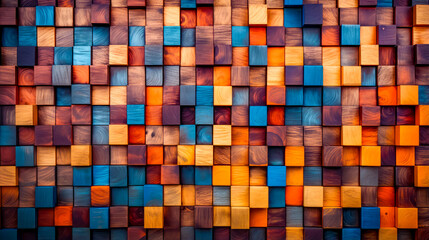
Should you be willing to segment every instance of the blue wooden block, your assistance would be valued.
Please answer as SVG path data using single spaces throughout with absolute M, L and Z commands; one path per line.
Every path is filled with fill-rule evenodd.
M 91 186 L 92 182 L 92 168 L 90 167 L 73 167 L 73 185 L 76 186 Z
M 233 95 L 232 104 L 235 106 L 245 106 L 249 105 L 249 88 L 245 87 L 242 88 L 238 87 L 234 87 L 233 90 Z
M 249 46 L 249 27 L 245 26 L 232 26 L 232 46 L 235 47 L 245 47 Z
M 59 106 L 71 106 L 71 88 L 69 87 L 57 87 L 56 90 L 56 105 Z
M 92 124 L 95 125 L 109 125 L 110 121 L 110 107 L 108 106 L 93 106 L 92 109 Z
M 180 37 L 181 31 L 181 27 L 179 26 L 164 26 L 163 31 L 164 29 L 164 45 L 167 46 L 180 46 L 181 36 Z
M 180 71 L 180 67 L 178 66 L 164 66 L 163 69 L 164 74 L 163 79 L 165 87 L 166 86 L 179 86 L 180 80 L 179 81 Z
M 380 227 L 380 208 L 376 207 L 362 207 L 361 210 L 361 229 L 379 229 Z
M 1 32 L 2 42 L 2 46 L 5 47 L 17 47 L 18 45 L 18 29 L 15 27 L 3 27 Z
M 180 230 L 180 238 L 183 239 L 195 239 L 195 232 L 194 227 L 181 227 Z
M 34 26 L 19 26 L 18 29 L 18 46 L 37 46 L 37 28 Z
M 111 165 L 110 168 L 110 186 L 113 187 L 126 187 L 127 185 L 127 166 L 125 165 L 116 165 L 118 166 Z
M 211 167 L 195 167 L 195 185 L 212 185 L 212 171 Z
M 324 87 L 323 90 L 323 106 L 340 106 L 341 104 L 341 87 Z
M 302 27 L 302 9 L 300 8 L 284 8 L 284 26 L 287 28 L 298 28 Z
M 393 7 L 393 0 L 377 0 L 377 7 Z M 425 3 L 427 6 L 427 1 Z
M 89 84 L 73 84 L 71 87 L 71 95 L 72 99 L 71 100 L 72 104 L 91 104 L 91 88 Z
M 16 126 L 14 126 L 0 125 L 0 146 L 9 146 L 7 145 L 15 146 L 17 142 L 16 139 Z
M 251 227 L 249 231 L 249 240 L 250 240 L 267 239 L 266 232 L 266 228 L 261 228 Z
M 130 26 L 129 29 L 129 46 L 145 46 L 145 27 L 143 26 Z
M 213 106 L 213 86 L 197 86 L 196 89 L 196 105 L 201 106 Z
M 305 126 L 320 126 L 321 124 L 321 107 L 303 107 L 302 110 L 302 125 Z
M 343 228 L 342 231 L 342 239 L 345 240 L 360 240 L 361 238 L 361 232 L 360 228 Z
M 321 106 L 322 102 L 322 88 L 320 87 L 307 87 L 305 88 L 304 89 L 304 106 Z
M 105 26 L 98 26 L 92 28 L 92 45 L 95 46 L 108 46 L 110 42 L 110 28 Z
M 268 166 L 267 169 L 267 186 L 272 187 L 285 187 L 286 185 L 286 166 Z
M 62 187 L 58 187 L 57 195 L 58 197 L 58 204 L 56 205 L 63 206 L 72 206 L 73 204 L 73 195 L 74 197 L 73 191 L 73 187 L 69 186 L 60 186 Z
M 195 85 L 181 85 L 180 88 L 180 105 L 183 106 L 195 106 Z
M 213 187 L 213 205 L 216 206 L 230 206 L 230 188 L 229 186 L 221 187 L 215 186 L 217 187 Z
M 18 216 L 18 222 L 17 227 L 20 229 L 33 229 L 37 227 L 36 220 L 36 213 L 35 208 L 18 208 L 17 214 Z
M 303 46 L 320 46 L 321 44 L 321 35 L 320 28 L 316 28 L 312 27 L 313 28 L 303 28 Z
M 127 124 L 132 125 L 144 125 L 145 123 L 145 105 L 127 105 Z
M 341 25 L 341 45 L 360 45 L 360 25 L 343 25 L 345 24 Z
M 149 45 L 145 46 L 145 65 L 163 65 L 163 46 L 161 45 Z
M 6 229 L 0 229 L 0 239 L 14 240 L 18 239 L 18 234 L 17 229 L 10 229 L 4 228 Z
M 303 173 L 304 177 L 304 185 L 307 186 L 322 186 L 322 168 L 320 167 L 316 167 L 310 166 L 312 167 L 304 167 Z
M 56 200 L 57 193 L 56 192 L 56 187 L 52 186 L 39 186 L 35 188 L 35 207 L 38 208 L 51 208 L 55 207 L 57 201 Z
M 293 206 L 289 206 L 285 208 L 286 210 L 286 225 L 292 227 L 303 227 L 303 223 L 304 221 L 303 216 L 304 218 L 303 211 L 303 207 Z
M 376 86 L 376 79 L 377 71 L 377 67 L 363 67 L 362 65 L 361 70 L 361 85 L 364 86 Z
M 89 228 L 72 228 L 72 234 L 73 240 L 90 240 L 91 238 L 91 232 Z
M 107 207 L 91 207 L 90 210 L 90 229 L 108 229 L 109 227 L 109 208 Z
M 73 63 L 73 48 L 71 47 L 55 47 L 54 50 L 54 64 L 57 65 L 72 65 Z
M 30 46 L 22 46 L 18 47 L 17 48 L 17 65 L 20 67 L 33 67 L 35 64 L 36 66 L 36 47 Z
M 142 206 L 144 206 L 144 186 L 129 186 L 128 189 L 128 194 L 129 204 L 127 204 L 131 207 Z
M 71 65 L 53 65 L 52 68 L 52 85 L 57 86 L 69 86 L 71 85 L 71 81 L 72 75 Z
M 74 46 L 92 46 L 93 36 L 92 27 L 75 27 L 74 30 Z
M 181 8 L 196 8 L 196 0 L 182 0 L 180 1 L 181 3 Z
M 268 164 L 272 166 L 281 166 L 285 165 L 285 148 L 283 147 L 273 147 L 269 146 L 268 149 Z
M 267 64 L 267 46 L 263 45 L 264 46 L 256 45 L 252 45 L 250 46 L 249 47 L 249 66 L 266 66 Z
M 109 143 L 109 126 L 93 126 L 92 129 L 92 144 L 95 145 L 108 145 Z
M 289 106 L 302 106 L 304 102 L 304 92 L 303 87 L 287 87 L 286 90 L 286 105 Z
M 323 4 L 304 4 L 302 9 L 303 13 L 302 16 L 303 20 L 302 21 L 304 25 L 322 25 L 323 23 Z
M 163 67 L 157 66 L 146 66 L 146 86 L 163 86 Z
M 286 107 L 285 110 L 285 125 L 302 125 L 302 107 Z
M 181 184 L 188 185 L 194 185 L 195 183 L 195 170 L 194 166 L 181 166 L 180 177 L 181 181 L 180 179 Z
M 213 107 L 209 106 L 196 106 L 195 109 L 195 123 L 199 125 L 202 124 L 209 124 L 209 125 L 213 124 L 213 111 L 214 111 Z
M 55 12 L 54 6 L 36 6 L 36 26 L 54 26 L 54 10 Z
M 285 188 L 283 187 L 269 187 L 269 208 L 284 208 L 285 206 Z
M 110 85 L 115 86 L 127 86 L 128 82 L 128 72 L 127 67 L 110 67 Z
M 119 239 L 117 240 L 124 239 L 128 239 L 128 233 L 126 228 L 120 229 L 115 229 L 111 228 L 110 231 L 110 239 L 114 240 Z
M 36 239 L 51 240 L 55 240 L 56 238 L 56 234 L 55 227 L 39 227 L 37 232 L 38 234 L 38 238 Z
M 322 86 L 323 84 L 323 66 L 313 65 L 308 65 L 304 66 L 304 85 L 307 86 Z
M 195 145 L 196 139 L 196 129 L 195 125 L 181 125 L 180 128 L 180 144 L 191 145 Z
M 145 185 L 146 172 L 144 166 L 128 166 L 128 173 L 129 171 L 128 178 L 128 185 L 132 186 L 139 185 Z
M 150 207 L 157 206 L 163 206 L 163 186 L 161 185 L 144 185 L 144 206 Z
M 181 31 L 181 46 L 184 47 L 194 47 L 195 45 L 195 28 L 182 28 Z
M 107 165 L 94 165 L 93 168 L 93 185 L 96 186 L 108 186 L 109 184 L 109 166 Z
M 118 188 L 111 188 L 111 202 L 112 206 L 128 206 L 128 188 L 122 187 Z
M 249 113 L 249 126 L 267 126 L 267 106 L 250 106 Z
M 419 85 L 418 89 L 419 101 L 419 105 L 429 105 L 429 86 Z
M 284 0 L 284 5 L 287 6 L 296 6 L 303 5 L 303 0 Z
M 91 65 L 91 46 L 74 46 L 73 49 L 73 65 Z
M 34 167 L 35 162 L 34 161 L 35 159 L 35 155 L 34 146 L 16 146 L 15 149 L 16 166 L 19 167 Z
M 339 230 L 333 230 L 325 229 L 323 232 L 323 239 L 340 239 L 341 237 L 341 231 Z
M 74 187 L 74 206 L 83 207 L 92 205 L 91 204 L 91 191 L 90 187 Z
M 207 145 L 211 145 L 213 141 L 212 132 L 212 126 L 197 126 L 197 144 Z
M 95 240 L 99 240 L 110 239 L 110 231 L 108 230 L 93 230 L 92 232 L 91 239 Z

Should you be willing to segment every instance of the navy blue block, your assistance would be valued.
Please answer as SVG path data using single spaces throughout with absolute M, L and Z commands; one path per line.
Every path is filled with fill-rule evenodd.
M 259 228 L 251 227 L 249 231 L 249 240 L 253 240 L 264 239 L 268 238 L 266 236 L 266 228 Z M 286 1 L 288 0 L 284 0 Z
M 92 46 L 93 36 L 92 27 L 75 27 L 74 30 L 74 46 Z
M 249 126 L 267 126 L 267 106 L 250 106 L 249 113 Z
M 194 185 L 195 183 L 195 167 L 193 166 L 181 166 L 180 170 L 181 170 L 180 176 L 180 180 L 181 184 L 188 185 Z
M 323 66 L 313 65 L 308 65 L 304 66 L 304 85 L 307 86 L 322 86 L 323 84 Z
M 232 46 L 235 47 L 245 47 L 249 46 L 249 27 L 245 26 L 232 26 Z
M 37 28 L 34 26 L 19 26 L 18 29 L 18 46 L 37 46 Z
M 18 228 L 21 229 L 33 229 L 37 227 L 36 220 L 36 213 L 35 208 L 18 208 L 18 213 L 17 211 L 18 217 Z
M 90 229 L 108 229 L 109 227 L 109 208 L 107 207 L 91 207 L 90 210 Z
M 429 105 L 429 86 L 425 86 L 421 85 L 418 87 L 419 95 L 419 105 Z
M 92 182 L 92 168 L 90 167 L 73 167 L 73 185 L 76 186 L 91 186 Z
M 35 155 L 34 146 L 16 146 L 15 148 L 16 166 L 19 167 L 33 167 L 35 164 Z
M 36 26 L 54 26 L 54 10 L 55 12 L 54 6 L 36 6 Z
M 181 27 L 179 26 L 164 26 L 163 31 L 164 29 L 164 45 L 167 46 L 180 46 L 181 36 L 180 37 L 181 31 Z
M 180 1 L 181 5 L 181 8 L 196 8 L 196 0 L 182 0 Z
M 284 5 L 287 6 L 298 6 L 303 4 L 303 0 L 284 0 Z
M 159 206 L 163 206 L 163 186 L 161 185 L 145 185 L 144 188 L 144 206 L 151 207 L 156 206 L 161 207 Z
M 36 47 L 30 46 L 24 46 L 22 47 L 17 47 L 17 65 L 20 67 L 31 67 L 35 65 L 36 65 Z
M 285 188 L 283 187 L 269 187 L 269 207 L 272 208 L 284 208 L 285 206 Z
M 261 45 L 252 45 L 250 46 L 249 47 L 249 66 L 266 66 L 267 64 L 267 46 L 265 45 L 259 46 Z
M 17 47 L 18 45 L 18 29 L 15 27 L 3 27 L 1 31 L 1 42 L 3 47 Z
M 182 28 L 181 31 L 181 47 L 194 47 L 195 45 L 195 28 Z
M 286 166 L 268 166 L 267 169 L 267 186 L 272 187 L 285 187 L 286 185 Z
M 129 186 L 128 189 L 128 194 L 129 204 L 127 204 L 131 207 L 140 206 L 144 206 L 144 186 Z
M 110 186 L 113 187 L 126 187 L 127 185 L 127 166 L 125 165 L 119 165 L 115 166 L 111 165 L 110 168 Z
M 131 125 L 136 124 L 144 125 L 145 123 L 145 105 L 127 105 L 127 124 Z
M 110 42 L 110 28 L 106 26 L 97 26 L 92 28 L 92 45 L 95 46 L 108 46 Z
M 361 238 L 361 229 L 359 228 L 343 228 L 342 231 L 342 239 L 345 240 L 360 240 Z
M 361 210 L 361 228 L 364 229 L 379 229 L 380 227 L 380 208 L 376 207 L 362 207 Z
M 143 26 L 130 26 L 129 29 L 129 46 L 145 46 L 145 27 Z
M 196 230 L 195 228 L 195 240 L 213 240 L 213 230 L 212 228 L 206 229 L 201 228 L 197 228 Z
M 377 0 L 377 7 L 392 7 L 393 5 L 393 0 Z M 427 4 L 426 2 L 425 4 Z
M 109 184 L 109 166 L 107 165 L 94 165 L 93 168 L 93 185 L 96 186 L 108 186 Z
M 132 186 L 135 185 L 145 185 L 146 172 L 144 166 L 129 166 L 128 169 L 128 185 Z
M 163 65 L 163 46 L 161 45 L 149 45 L 145 46 L 145 65 Z
M 211 167 L 195 167 L 195 185 L 212 185 L 212 171 Z
M 71 93 L 72 101 L 71 99 L 72 104 L 91 104 L 91 88 L 89 84 L 73 84 L 71 87 Z
M 303 11 L 302 17 L 303 19 L 302 21 L 304 25 L 322 25 L 323 23 L 323 5 L 321 4 L 304 4 L 302 9 Z
M 8 229 L 4 228 L 6 229 L 0 229 L 0 239 L 7 239 L 14 240 L 18 239 L 18 234 L 17 229 Z
M 111 188 L 111 204 L 114 206 L 128 206 L 128 188 L 124 188 L 120 187 L 118 188 Z
M 364 86 L 376 86 L 376 82 L 377 68 L 375 67 L 366 67 L 362 66 L 361 69 L 361 85 Z
M 302 107 L 286 107 L 285 110 L 285 125 L 302 125 Z
M 91 232 L 89 228 L 72 228 L 72 234 L 73 240 L 90 240 L 91 238 Z
M 52 186 L 40 186 L 35 188 L 35 207 L 38 208 L 51 208 L 55 207 L 56 203 L 56 195 L 57 195 L 56 191 L 56 187 Z
M 268 164 L 272 166 L 281 166 L 285 165 L 285 148 L 283 147 L 273 147 L 269 146 L 268 149 Z

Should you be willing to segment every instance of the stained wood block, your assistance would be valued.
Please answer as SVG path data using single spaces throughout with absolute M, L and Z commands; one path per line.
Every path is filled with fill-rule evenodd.
M 424 187 L 429 185 L 429 182 L 427 178 L 425 177 L 429 170 L 429 168 L 426 166 L 415 166 L 414 169 L 414 178 L 415 186 L 420 187 Z
M 396 26 L 394 25 L 379 25 L 377 29 L 377 43 L 380 45 L 396 45 Z
M 267 5 L 261 4 L 250 4 L 249 7 L 249 25 L 266 25 L 267 23 Z
M 16 105 L 15 108 L 15 114 L 16 118 L 15 123 L 17 125 L 36 125 L 37 123 L 37 106 L 35 105 Z
M 17 186 L 18 184 L 18 174 L 17 170 L 15 166 L 1 166 L 0 169 L 0 186 Z
M 88 145 L 72 145 L 71 148 L 71 165 L 74 166 L 90 166 L 92 163 L 92 146 Z
M 401 126 L 395 126 L 395 144 L 398 146 L 415 146 L 419 145 L 419 138 L 417 137 L 419 134 L 419 126 L 399 125 Z
M 303 199 L 304 199 L 303 206 L 308 207 L 323 207 L 323 187 L 317 186 L 304 186 Z
M 395 222 L 395 226 L 398 228 L 407 228 L 409 229 L 418 228 L 418 209 L 416 208 L 401 208 L 397 207 L 399 208 L 395 208 L 395 217 L 396 215 Z
M 341 129 L 341 144 L 345 146 L 360 146 L 362 143 L 362 127 L 360 126 L 342 126 Z
M 361 67 L 359 66 L 345 66 L 341 67 L 341 82 L 342 86 L 360 86 L 361 84 Z
M 91 23 L 94 24 L 109 24 L 110 22 L 110 5 L 104 4 L 92 4 L 91 7 Z
M 250 211 L 251 210 L 247 207 L 231 207 L 231 229 L 249 229 Z
M 128 143 L 128 126 L 126 125 L 109 125 L 109 144 L 112 145 L 127 145 Z
M 342 228 L 343 219 L 342 218 L 342 208 L 336 207 L 324 207 L 323 210 L 323 221 L 322 219 L 324 229 L 338 229 Z
M 228 206 L 214 206 L 213 209 L 213 226 L 220 227 L 227 227 L 231 226 L 231 208 Z
M 381 150 L 380 146 L 363 146 L 361 147 L 360 164 L 362 166 L 380 166 L 381 164 Z
M 341 186 L 341 206 L 345 208 L 357 208 L 361 207 L 361 187 L 351 186 Z
M 268 203 L 269 205 L 268 198 L 269 194 L 268 187 L 262 186 L 250 186 L 250 188 L 249 195 L 250 193 L 249 200 L 250 205 L 249 203 L 250 208 L 268 208 Z
M 127 65 L 128 63 L 128 46 L 124 45 L 110 45 L 109 48 L 109 64 L 112 65 Z
M 195 227 L 200 228 L 211 228 L 213 224 L 213 211 L 211 206 L 196 206 L 195 209 Z
M 379 63 L 379 55 L 378 57 L 379 50 L 378 45 L 361 45 L 360 48 L 360 65 L 364 66 L 365 65 L 378 65 Z
M 415 26 L 428 25 L 429 25 L 429 19 L 428 15 L 429 11 L 429 7 L 426 5 L 415 5 L 413 8 L 413 22 Z

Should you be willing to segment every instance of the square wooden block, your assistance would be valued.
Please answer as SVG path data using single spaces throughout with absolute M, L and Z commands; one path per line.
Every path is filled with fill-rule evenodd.
M 0 186 L 17 186 L 18 184 L 18 172 L 15 166 L 0 166 Z
M 342 126 L 341 129 L 341 145 L 346 146 L 361 146 L 362 144 L 362 126 Z
M 418 105 L 419 103 L 419 86 L 417 85 L 399 85 L 401 86 L 397 86 L 397 97 L 398 105 Z
M 360 165 L 363 166 L 381 166 L 381 147 L 379 146 L 362 146 L 361 148 L 360 161 Z
M 15 105 L 15 123 L 17 126 L 20 125 L 37 125 L 38 116 L 37 113 L 37 106 L 35 105 Z
M 128 125 L 109 125 L 109 145 L 127 145 L 128 143 Z
M 377 45 L 361 45 L 360 48 L 360 56 L 359 61 L 360 59 L 360 65 L 364 66 L 379 65 L 379 46 Z
M 91 166 L 92 164 L 92 146 L 90 145 L 72 145 L 71 148 L 71 165 L 74 166 Z
M 345 66 L 341 67 L 341 85 L 344 86 L 360 86 L 361 84 L 361 67 L 359 66 Z
M 419 144 L 419 126 L 407 125 L 399 125 L 395 126 L 395 144 L 398 146 L 418 146 Z
M 226 146 L 230 146 L 231 144 L 231 125 L 213 125 L 213 145 L 218 146 L 222 145 Z
M 304 186 L 304 199 L 303 206 L 306 207 L 323 207 L 323 187 L 321 186 Z
M 127 65 L 128 63 L 128 46 L 126 45 L 110 45 L 109 48 L 109 64 L 112 65 Z
M 360 208 L 361 206 L 361 187 L 357 186 L 341 186 L 341 207 L 346 208 Z

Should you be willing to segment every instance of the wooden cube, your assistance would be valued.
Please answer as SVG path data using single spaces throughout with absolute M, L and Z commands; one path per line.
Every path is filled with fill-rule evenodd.
M 212 184 L 214 186 L 230 186 L 231 184 L 231 167 L 229 166 L 213 166 L 212 171 L 212 179 L 213 177 Z
M 250 209 L 247 207 L 231 207 L 231 229 L 249 229 L 250 215 Z
M 37 112 L 37 106 L 35 105 L 15 105 L 15 123 L 17 126 L 20 125 L 37 125 L 37 121 L 38 117 Z
M 361 148 L 360 161 L 360 165 L 363 166 L 381 166 L 381 147 L 379 146 L 362 146 Z
M 249 25 L 267 25 L 267 5 L 263 4 L 249 4 Z
M 396 215 L 395 221 L 395 225 L 397 228 L 414 229 L 418 228 L 418 208 L 401 208 L 397 207 L 396 209 L 395 207 L 395 217 Z
M 125 86 L 110 86 L 110 105 L 127 105 L 127 87 Z
M 71 165 L 74 166 L 91 166 L 92 164 L 92 146 L 90 145 L 72 145 L 71 148 Z
M 414 169 L 414 182 L 416 187 L 429 187 L 429 178 L 427 177 L 429 173 L 429 166 L 415 166 Z
M 341 82 L 342 86 L 360 86 L 361 84 L 361 67 L 359 66 L 345 66 L 341 67 Z
M 234 207 L 248 207 L 249 205 L 249 186 L 231 186 L 230 196 L 231 202 L 231 206 Z
M 128 143 L 128 125 L 109 125 L 109 145 L 127 145 Z
M 361 45 L 360 48 L 360 56 L 359 61 L 360 59 L 360 65 L 364 66 L 369 65 L 379 65 L 379 46 L 377 45 Z
M 213 125 L 213 145 L 218 146 L 220 145 L 229 146 L 231 145 L 231 125 Z
M 405 125 L 397 125 L 399 126 L 395 126 L 395 145 L 400 146 L 418 146 L 419 144 L 419 126 Z
M 164 188 L 164 206 L 181 206 L 181 197 L 182 189 L 180 185 L 166 185 L 162 188 Z
M 17 186 L 18 184 L 18 174 L 17 170 L 15 166 L 0 166 L 0 186 Z
M 213 226 L 218 227 L 229 227 L 231 224 L 231 207 L 227 206 L 214 206 L 213 209 Z
M 55 27 L 38 27 L 37 30 L 37 46 L 40 47 L 55 47 Z
M 323 187 L 321 186 L 304 186 L 303 198 L 304 198 L 303 206 L 306 207 L 323 207 Z
M 269 188 L 266 186 L 250 186 L 250 193 L 249 191 L 250 197 L 250 208 L 268 208 L 269 206 L 269 200 L 268 202 L 269 194 Z
M 195 165 L 198 166 L 212 166 L 213 164 L 213 146 L 211 145 L 196 145 L 195 148 Z
M 163 213 L 163 207 L 144 207 L 144 227 L 147 228 L 151 229 L 152 228 L 163 228 L 163 218 L 164 220 Z
M 304 48 L 302 47 L 285 47 L 285 65 L 288 66 L 300 66 L 304 65 Z
M 195 163 L 195 146 L 193 145 L 178 145 L 177 148 L 177 153 L 178 157 L 177 164 L 180 165 L 194 165 Z
M 413 8 L 413 22 L 415 26 L 422 26 L 429 25 L 429 5 L 415 5 Z
M 418 105 L 419 103 L 419 86 L 417 85 L 399 85 L 401 86 L 397 86 L 397 97 L 398 105 Z
M 55 166 L 56 164 L 56 151 L 55 147 L 37 147 L 37 166 Z
M 361 187 L 357 186 L 341 186 L 341 207 L 346 208 L 360 208 L 361 206 Z
M 304 147 L 302 146 L 286 146 L 285 151 L 285 165 L 288 166 L 304 166 Z
M 379 229 L 378 238 L 380 240 L 396 240 L 397 238 L 398 233 L 397 232 L 397 228 L 391 227 L 387 227 L 385 228 L 381 228 Z
M 127 65 L 128 63 L 128 46 L 126 45 L 110 45 L 109 48 L 109 64 L 112 65 Z
M 91 206 L 98 207 L 108 207 L 110 204 L 110 186 L 91 186 Z
M 429 105 L 420 105 L 416 107 L 416 124 L 419 125 L 425 125 L 425 126 L 429 125 Z
M 341 129 L 341 145 L 346 146 L 361 146 L 362 144 L 362 126 L 342 126 Z
M 56 7 L 55 10 L 55 25 L 59 27 L 72 27 L 73 25 L 73 21 L 74 17 L 73 16 L 73 12 L 74 8 L 72 7 Z
M 232 87 L 230 86 L 215 86 L 214 89 L 214 106 L 231 106 L 232 104 Z
M 377 31 L 376 27 L 370 26 L 361 26 L 360 31 L 360 38 L 361 46 L 364 45 L 376 45 L 377 43 Z M 377 53 L 378 55 L 378 52 Z

